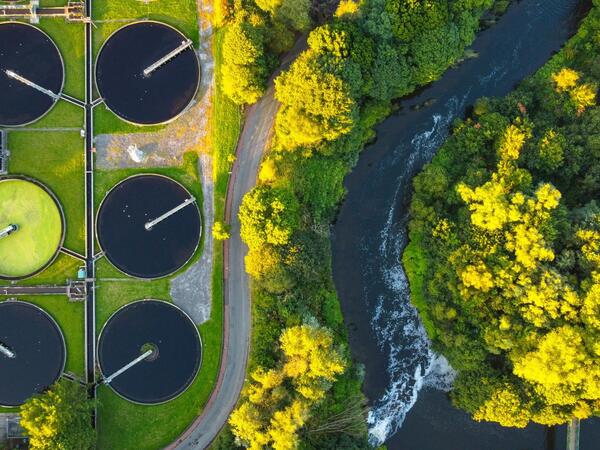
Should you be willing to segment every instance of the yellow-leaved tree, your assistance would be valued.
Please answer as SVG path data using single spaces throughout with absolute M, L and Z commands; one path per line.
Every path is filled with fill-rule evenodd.
M 579 230 L 576 234 L 582 263 L 592 275 L 579 285 L 564 277 L 553 265 L 556 255 L 546 231 L 561 200 L 561 193 L 549 183 L 539 184 L 536 189 L 520 190 L 521 185 L 528 186 L 528 178 L 516 164 L 529 135 L 527 127 L 519 121 L 506 129 L 499 143 L 497 168 L 488 181 L 475 188 L 459 182 L 457 191 L 469 211 L 469 233 L 474 237 L 452 253 L 450 259 L 458 277 L 460 294 L 466 308 L 478 308 L 482 338 L 491 354 L 505 354 L 512 368 L 513 381 L 509 379 L 480 389 L 474 396 L 483 396 L 469 406 L 475 419 L 495 421 L 507 426 L 524 427 L 530 420 L 549 425 L 564 423 L 573 417 L 587 418 L 600 407 L 600 339 L 596 330 L 600 329 L 600 219 L 596 219 L 596 228 Z M 567 72 L 556 78 L 557 85 L 569 90 L 577 77 Z M 468 403 L 463 396 L 461 403 Z
M 597 88 L 594 84 L 586 83 L 578 83 L 582 75 L 578 72 L 569 68 L 564 68 L 553 74 L 552 78 L 555 84 L 556 91 L 560 93 L 567 92 L 569 95 L 579 114 L 583 113 L 587 108 L 596 105 Z
M 347 363 L 340 350 L 336 347 L 330 330 L 316 325 L 303 325 L 289 328 L 284 331 L 280 339 L 282 357 L 276 368 L 268 370 L 259 368 L 252 373 L 250 382 L 246 387 L 244 393 L 246 399 L 231 415 L 229 422 L 238 443 L 250 449 L 272 448 L 276 450 L 294 450 L 298 444 L 298 432 L 306 423 L 309 418 L 312 407 L 320 401 L 337 377 L 346 370 Z
M 29 439 L 29 449 L 34 450 L 67 450 L 76 449 L 87 450 L 95 447 L 96 437 L 95 431 L 92 427 L 91 416 L 93 409 L 93 404 L 87 397 L 86 389 L 77 383 L 61 380 L 51 387 L 44 393 L 33 397 L 20 407 L 21 419 L 20 423 Z

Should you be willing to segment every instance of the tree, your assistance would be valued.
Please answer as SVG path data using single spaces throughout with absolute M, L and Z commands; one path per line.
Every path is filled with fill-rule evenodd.
M 310 0 L 255 0 L 256 4 L 264 11 L 269 13 L 275 21 L 280 21 L 298 31 L 307 31 L 310 26 L 311 22 L 309 14 L 311 4 Z
M 305 53 L 296 59 L 289 70 L 281 74 L 275 81 L 276 97 L 283 105 L 276 119 L 276 131 L 278 143 L 282 148 L 293 149 L 302 146 L 316 145 L 324 140 L 331 141 L 350 131 L 357 118 L 357 106 L 351 94 L 351 86 L 339 76 L 332 73 L 320 64 L 316 58 L 309 53 Z
M 29 445 L 32 450 L 54 450 L 89 449 L 94 448 L 96 437 L 91 421 L 91 414 L 93 410 L 93 403 L 88 399 L 85 388 L 77 384 L 62 380 L 51 387 L 43 394 L 34 396 L 20 407 L 21 425 L 29 439 Z
M 351 17 L 355 16 L 359 13 L 360 9 L 360 2 L 356 0 L 341 0 L 335 12 L 335 16 L 339 18 L 342 17 L 346 17 L 350 16 Z
M 241 236 L 244 242 L 251 248 L 257 248 L 267 244 L 278 246 L 282 246 L 288 243 L 293 232 L 299 226 L 299 205 L 294 193 L 287 189 L 264 186 L 258 186 L 244 196 L 240 209 L 239 216 L 241 223 Z
M 298 432 L 306 423 L 310 416 L 311 408 L 324 397 L 325 393 L 338 376 L 346 370 L 346 361 L 334 345 L 331 331 L 323 327 L 311 325 L 303 325 L 286 329 L 280 338 L 280 346 L 283 357 L 275 369 L 267 370 L 259 367 L 251 375 L 252 380 L 245 390 L 246 400 L 231 415 L 229 423 L 238 443 L 250 449 L 258 449 L 269 446 L 277 450 L 291 450 L 297 448 L 299 443 Z M 291 384 L 293 391 L 288 390 Z
M 439 29 L 424 30 L 416 37 L 412 46 L 410 56 L 413 67 L 415 80 L 417 84 L 425 84 L 435 80 L 441 76 L 448 66 L 454 63 L 463 55 L 464 49 L 464 45 L 461 40 L 460 31 L 457 25 L 453 23 L 445 24 Z
M 567 92 L 576 109 L 578 114 L 580 114 L 590 107 L 596 104 L 597 87 L 593 84 L 587 83 L 578 83 L 581 77 L 581 73 L 569 68 L 562 68 L 560 71 L 553 74 L 552 79 L 555 84 L 555 88 L 557 92 L 562 93 Z
M 232 9 L 229 0 L 217 0 L 213 2 L 213 7 L 214 9 L 212 17 L 212 22 L 215 27 L 220 27 L 224 26 L 230 17 L 232 13 Z
M 413 297 L 435 344 L 458 372 L 452 395 L 453 402 L 480 420 L 495 421 L 505 426 L 522 427 L 531 422 L 553 425 L 592 416 L 600 404 L 600 211 L 592 198 L 600 192 L 600 115 L 596 104 L 596 85 L 600 76 L 588 52 L 599 45 L 593 37 L 600 25 L 597 9 L 586 26 L 590 28 L 577 35 L 560 56 L 505 99 L 488 99 L 472 118 L 457 123 L 453 134 L 414 182 L 415 191 L 411 205 L 410 252 L 404 259 Z M 575 67 L 555 70 L 557 61 L 567 60 Z
M 576 71 L 569 68 L 564 68 L 551 76 L 556 85 L 556 91 L 561 92 L 569 91 L 578 85 L 576 84 L 580 78 L 580 74 Z
M 287 329 L 283 334 L 280 340 L 281 348 L 286 358 L 283 369 L 285 374 L 292 379 L 297 391 L 307 399 L 315 401 L 321 399 L 331 383 L 335 380 L 336 376 L 344 372 L 346 364 L 340 353 L 335 349 L 331 332 L 324 328 L 304 325 Z
M 227 27 L 223 43 L 222 83 L 225 94 L 237 104 L 252 104 L 260 98 L 265 90 L 268 73 L 267 62 L 265 54 L 263 34 L 259 28 L 241 20 L 237 21 Z
M 405 58 L 403 58 L 393 46 L 384 43 L 378 46 L 375 62 L 372 71 L 373 85 L 369 92 L 369 96 L 379 100 L 385 101 L 391 98 L 399 97 L 411 91 L 412 84 L 410 69 Z
M 223 241 L 229 239 L 231 235 L 230 234 L 230 226 L 220 221 L 216 221 L 213 226 L 212 233 L 214 239 L 219 241 Z

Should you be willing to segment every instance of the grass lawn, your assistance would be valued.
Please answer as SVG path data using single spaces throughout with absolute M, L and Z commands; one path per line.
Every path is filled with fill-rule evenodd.
M 243 119 L 243 113 L 240 107 L 231 101 L 222 91 L 220 83 L 217 82 L 215 87 L 214 108 L 212 119 L 212 133 L 214 166 L 215 194 L 215 211 L 217 219 L 223 217 L 229 175 L 235 155 L 238 139 L 242 129 Z M 215 63 L 215 76 L 218 81 L 221 77 L 222 57 L 222 44 L 224 36 L 224 29 L 218 29 L 215 34 L 214 41 Z
M 197 5 L 195 0 L 161 0 L 145 4 L 139 1 L 125 0 L 121 1 L 96 1 L 93 5 L 93 17 L 97 26 L 94 30 L 94 52 L 96 56 L 105 40 L 116 30 L 136 20 L 149 19 L 166 23 L 176 28 L 192 40 L 196 49 L 199 44 L 199 33 L 197 13 Z M 128 124 L 117 117 L 102 104 L 94 109 L 95 134 L 146 132 L 162 129 L 164 125 L 144 127 Z
M 84 123 L 83 109 L 65 101 L 59 101 L 54 106 L 42 119 L 28 126 L 29 129 L 38 129 L 42 128 L 47 129 L 68 128 L 75 132 L 83 128 Z M 48 133 L 55 133 L 55 131 L 45 131 Z
M 111 1 L 95 1 L 93 5 L 93 18 L 97 25 L 94 31 L 94 47 L 96 52 L 107 38 L 116 30 L 127 24 L 124 20 L 134 20 L 147 19 L 164 22 L 174 27 L 193 40 L 197 48 L 199 41 L 197 5 L 195 0 L 163 0 L 146 3 L 131 0 Z
M 55 261 L 47 268 L 36 276 L 14 282 L 6 280 L 0 280 L 0 286 L 7 285 L 27 286 L 42 285 L 64 285 L 67 279 L 76 279 L 78 269 L 84 262 L 60 252 Z
M 213 149 L 213 177 L 215 185 L 214 192 L 215 214 L 215 221 L 223 221 L 229 176 L 235 156 L 236 149 L 243 122 L 243 113 L 240 107 L 231 101 L 222 91 L 220 83 L 216 82 L 213 104 L 212 127 L 211 125 Z M 213 275 L 213 302 L 223 298 L 223 244 L 215 242 L 213 262 L 214 266 Z M 215 58 L 215 79 L 219 80 L 221 76 L 221 70 L 223 58 L 222 53 L 222 45 L 225 29 L 217 29 L 214 36 L 213 47 Z
M 60 201 L 64 210 L 67 224 L 65 246 L 70 249 L 81 253 L 85 251 L 84 233 L 85 207 L 84 172 L 84 162 L 83 141 L 78 132 L 56 132 L 52 133 L 29 131 L 10 132 L 8 144 L 11 151 L 10 168 L 10 173 L 27 175 L 40 181 L 53 191 Z
M 71 303 L 66 296 L 27 296 L 19 299 L 35 304 L 43 309 L 53 317 L 60 327 L 65 339 L 67 350 L 67 358 L 65 370 L 83 377 L 84 371 L 84 307 L 83 303 Z M 0 302 L 8 298 L 0 296 Z
M 10 235 L 0 239 L 0 274 L 11 277 L 26 276 L 40 269 L 52 259 L 60 245 L 63 231 L 61 214 L 58 207 L 51 196 L 43 189 L 35 184 L 24 180 L 5 180 L 0 183 L 0 230 L 9 225 L 15 225 L 19 228 Z
M 60 18 L 47 18 L 40 21 L 39 27 L 42 29 L 51 37 L 58 47 L 62 55 L 65 68 L 65 79 L 64 92 L 76 98 L 83 99 L 85 95 L 85 31 L 84 23 L 70 23 Z M 67 2 L 62 1 L 61 6 Z
M 101 104 L 94 109 L 94 123 L 95 135 L 108 134 L 118 134 L 135 133 L 159 131 L 167 125 L 145 126 L 137 126 L 124 121 L 117 116 L 103 104 Z

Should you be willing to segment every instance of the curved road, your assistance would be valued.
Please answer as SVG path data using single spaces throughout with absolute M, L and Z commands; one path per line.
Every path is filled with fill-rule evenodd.
M 229 183 L 225 216 L 226 220 L 231 226 L 231 238 L 224 244 L 224 323 L 223 350 L 220 371 L 216 386 L 203 412 L 181 437 L 167 448 L 172 449 L 204 449 L 208 447 L 226 423 L 237 402 L 245 381 L 251 330 L 251 302 L 248 277 L 244 267 L 244 257 L 248 249 L 240 237 L 240 224 L 238 213 L 244 195 L 255 186 L 259 166 L 266 147 L 269 141 L 279 103 L 275 100 L 273 81 L 277 74 L 271 78 L 266 94 L 247 111 L 244 127 L 237 146 L 236 157 Z M 290 63 L 305 47 L 305 39 L 301 39 L 284 60 L 278 72 L 285 69 Z

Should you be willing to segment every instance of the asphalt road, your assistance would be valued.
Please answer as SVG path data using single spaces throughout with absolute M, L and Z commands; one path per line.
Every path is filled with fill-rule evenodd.
M 231 226 L 231 238 L 225 242 L 224 327 L 223 350 L 220 374 L 214 391 L 202 414 L 177 441 L 170 445 L 168 449 L 206 449 L 227 421 L 238 400 L 246 378 L 246 367 L 249 353 L 251 326 L 251 301 L 248 277 L 244 267 L 244 257 L 247 252 L 247 246 L 240 239 L 240 225 L 238 214 L 244 195 L 256 185 L 258 169 L 265 149 L 270 139 L 276 113 L 280 104 L 274 97 L 274 89 L 273 80 L 280 71 L 285 69 L 306 46 L 305 39 L 301 39 L 290 53 L 284 59 L 281 67 L 270 81 L 268 89 L 263 97 L 247 111 L 244 127 L 237 146 L 237 157 L 231 175 L 227 197 L 226 218 Z
M 251 303 L 248 277 L 245 272 L 244 257 L 248 249 L 241 241 L 238 213 L 243 197 L 255 185 L 259 164 L 272 127 L 274 116 L 278 106 L 273 97 L 273 88 L 249 111 L 244 129 L 237 148 L 237 163 L 233 170 L 229 189 L 227 215 L 230 220 L 232 238 L 225 244 L 225 308 L 224 312 L 225 322 L 222 370 L 214 392 L 198 423 L 188 438 L 176 448 L 183 449 L 206 449 L 225 423 L 236 404 L 245 380 L 247 359 L 249 351 L 251 319 Z

